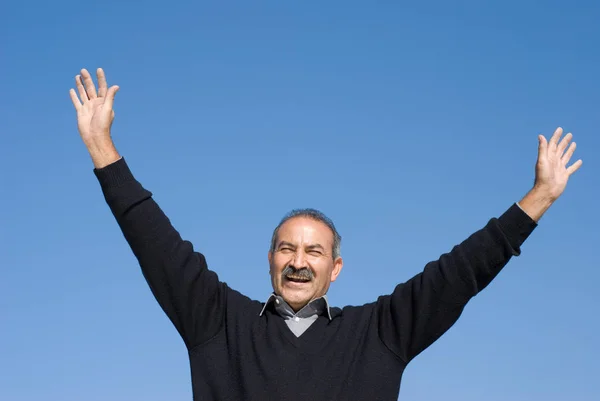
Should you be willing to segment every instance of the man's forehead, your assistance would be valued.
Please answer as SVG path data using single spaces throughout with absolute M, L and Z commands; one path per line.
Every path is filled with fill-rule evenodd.
M 320 221 L 311 218 L 303 217 L 294 217 L 282 224 L 278 231 L 278 239 L 281 241 L 288 237 L 291 239 L 294 237 L 305 236 L 309 236 L 316 239 L 318 238 L 326 241 L 330 241 L 333 234 L 327 225 Z

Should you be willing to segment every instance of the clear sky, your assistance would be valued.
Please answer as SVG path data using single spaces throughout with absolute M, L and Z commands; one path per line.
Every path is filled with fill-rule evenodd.
M 105 204 L 88 155 L 78 135 L 75 114 L 68 93 L 80 68 L 104 67 L 110 84 L 119 84 L 113 138 L 138 179 L 150 190 L 182 235 L 206 255 L 210 266 L 232 287 L 256 299 L 265 300 L 271 290 L 266 256 L 271 232 L 283 214 L 295 207 L 316 207 L 332 217 L 341 232 L 345 268 L 328 295 L 335 306 L 369 302 L 388 292 L 520 199 L 532 187 L 539 132 L 549 136 L 558 125 L 574 135 L 583 165 L 525 245 L 521 256 L 512 260 L 498 278 L 469 304 L 456 325 L 406 368 L 399 400 L 557 400 L 597 401 L 600 385 L 598 228 L 600 125 L 600 5 L 592 1 L 430 1 L 424 2 L 356 1 L 91 2 L 41 1 L 3 3 L 1 31 L 0 164 L 1 191 L 0 204 L 0 399 L 14 401 L 46 400 L 75 401 L 191 400 L 190 372 L 184 343 L 153 298 L 118 227 Z

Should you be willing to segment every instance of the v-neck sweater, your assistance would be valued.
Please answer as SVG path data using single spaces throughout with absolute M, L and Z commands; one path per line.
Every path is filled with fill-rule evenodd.
M 514 203 L 499 218 L 490 218 L 484 226 L 438 259 L 427 263 L 423 270 L 407 281 L 396 285 L 393 291 L 363 305 L 330 308 L 331 316 L 321 315 L 298 337 L 292 333 L 281 316 L 269 304 L 261 315 L 265 303 L 253 300 L 228 286 L 208 266 L 205 256 L 179 234 L 152 196 L 134 177 L 124 158 L 95 171 L 108 206 L 139 263 L 142 272 L 154 296 L 179 333 L 188 350 L 194 400 L 242 401 L 295 400 L 397 400 L 402 376 L 407 364 L 454 325 L 468 301 L 488 285 L 512 257 L 521 254 L 520 246 L 538 225 Z
M 266 308 L 274 304 L 274 309 L 279 316 L 283 317 L 288 327 L 297 337 L 301 335 L 312 325 L 319 315 L 326 314 L 331 320 L 331 315 L 327 297 L 328 296 L 324 295 L 311 301 L 302 308 L 298 312 L 294 312 L 290 305 L 284 300 L 282 296 L 272 293 L 265 303 L 260 313 L 261 317 Z

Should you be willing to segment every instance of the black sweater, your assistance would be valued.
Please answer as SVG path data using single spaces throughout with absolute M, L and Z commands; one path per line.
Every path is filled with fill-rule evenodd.
M 457 321 L 467 302 L 490 283 L 512 256 L 520 255 L 520 247 L 537 225 L 515 203 L 498 218 L 491 218 L 484 227 L 435 261 L 429 262 L 421 272 L 406 282 L 397 285 L 393 292 L 365 305 L 332 309 L 332 319 L 322 315 L 299 338 L 293 334 L 279 315 L 269 308 L 259 317 L 264 303 L 250 299 L 221 282 L 215 272 L 209 270 L 204 256 L 193 248 L 190 242 L 183 240 L 147 190 L 133 176 L 123 158 L 111 165 L 95 171 L 108 204 L 137 259 L 153 294 L 182 337 L 189 352 L 194 399 L 207 401 L 276 400 L 397 400 L 402 373 L 411 360 L 435 341 Z

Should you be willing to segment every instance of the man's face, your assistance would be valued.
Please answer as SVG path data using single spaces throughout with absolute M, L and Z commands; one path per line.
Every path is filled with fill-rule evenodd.
M 269 253 L 270 274 L 274 291 L 283 298 L 297 312 L 310 301 L 323 295 L 328 291 L 331 282 L 335 281 L 341 270 L 343 265 L 341 256 L 334 260 L 332 256 L 334 235 L 328 226 L 321 222 L 310 218 L 302 217 L 294 217 L 283 224 L 279 229 L 275 245 L 274 251 Z

